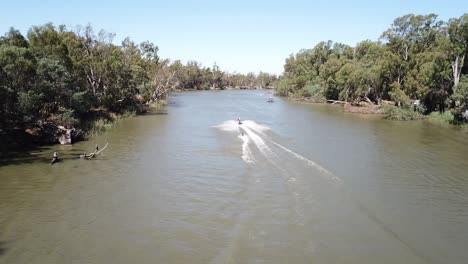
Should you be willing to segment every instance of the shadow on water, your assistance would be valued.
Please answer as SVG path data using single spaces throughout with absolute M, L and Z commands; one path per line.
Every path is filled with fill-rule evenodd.
M 0 153 L 0 166 L 25 164 L 39 162 L 51 162 L 48 159 L 37 154 L 50 150 L 51 146 L 45 146 L 47 147 L 41 146 L 43 147 L 31 147 L 27 149 L 18 149 L 10 151 L 7 151 Z
M 41 163 L 50 164 L 53 157 L 45 156 L 41 154 L 44 152 L 51 152 L 52 148 L 59 146 L 60 145 L 54 145 L 52 146 L 46 146 L 36 147 L 32 149 L 26 150 L 17 150 L 6 153 L 7 154 L 3 153 L 0 157 L 0 167 L 4 166 L 13 165 L 17 165 L 37 163 Z M 87 150 L 76 149 L 74 150 L 67 150 L 65 154 L 61 155 L 61 151 L 58 149 L 59 155 L 59 161 L 52 165 L 58 164 L 72 160 L 80 159 L 80 155 L 84 153 Z
M 6 244 L 5 242 L 1 242 L 0 240 L 0 256 L 4 255 L 6 252 L 7 251 Z
M 153 116 L 164 115 L 168 115 L 168 113 L 164 111 L 150 111 L 152 112 L 148 112 L 143 115 L 144 116 Z
M 176 108 L 180 108 L 185 106 L 180 102 L 176 100 L 169 100 L 169 102 L 167 104 L 168 107 Z M 174 97 L 173 95 L 172 97 Z

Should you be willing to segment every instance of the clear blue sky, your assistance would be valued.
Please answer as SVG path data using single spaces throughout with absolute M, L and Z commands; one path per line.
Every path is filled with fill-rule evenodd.
M 116 33 L 115 42 L 119 42 L 127 36 L 137 42 L 148 40 L 156 44 L 160 49 L 160 57 L 185 61 L 194 59 L 206 66 L 212 66 L 215 62 L 224 70 L 235 71 L 245 73 L 251 71 L 257 72 L 261 70 L 272 73 L 282 73 L 285 57 L 304 48 L 311 48 L 320 41 L 329 40 L 354 45 L 358 42 L 366 39 L 377 40 L 382 32 L 387 29 L 395 18 L 408 13 L 423 14 L 436 13 L 443 20 L 453 17 L 458 17 L 468 11 L 468 1 L 430 0 L 408 0 L 378 1 L 363 0 L 343 1 L 302 1 L 292 0 L 284 1 L 224 0 L 210 1 L 168 1 L 134 0 L 130 1 L 68 0 L 48 0 L 34 1 L 4 1 L 0 8 L 0 31 L 2 35 L 11 25 L 25 34 L 31 25 L 38 25 L 53 21 L 54 25 L 64 24 L 71 28 L 89 23 L 96 28 Z

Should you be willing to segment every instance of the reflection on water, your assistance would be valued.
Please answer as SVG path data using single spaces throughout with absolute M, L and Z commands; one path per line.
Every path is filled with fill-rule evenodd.
M 223 91 L 175 94 L 164 113 L 136 117 L 120 121 L 108 132 L 93 139 L 70 146 L 57 146 L 41 149 L 31 155 L 1 164 L 0 176 L 0 263 L 251 263 L 255 262 L 274 263 L 465 263 L 468 255 L 465 249 L 468 239 L 468 181 L 465 170 L 468 166 L 468 135 L 453 129 L 435 126 L 425 122 L 392 122 L 342 113 L 340 108 L 277 100 L 273 103 L 266 102 L 271 95 L 268 91 Z M 79 154 L 93 149 L 95 144 L 103 146 L 107 141 L 110 146 L 95 160 L 80 160 Z M 66 161 L 52 166 L 47 164 L 53 151 L 59 151 Z M 242 126 L 234 122 L 236 118 L 243 119 Z

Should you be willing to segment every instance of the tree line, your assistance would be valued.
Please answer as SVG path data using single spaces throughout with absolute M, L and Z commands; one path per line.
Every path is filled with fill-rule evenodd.
M 421 113 L 428 114 L 435 111 L 443 112 L 449 110 L 457 120 L 462 120 L 468 108 L 468 35 L 468 14 L 445 21 L 438 20 L 436 14 L 422 15 L 409 14 L 396 18 L 390 28 L 383 32 L 378 41 L 364 40 L 354 47 L 330 41 L 321 42 L 311 49 L 302 50 L 286 59 L 283 76 L 275 85 L 277 95 L 293 97 L 304 97 L 319 101 L 338 100 L 353 102 L 364 100 L 379 106 L 385 100 L 392 100 L 399 108 L 410 109 L 417 108 Z
M 69 127 L 76 126 L 93 111 L 108 111 L 118 113 L 129 111 L 139 112 L 144 111 L 146 105 L 164 98 L 168 92 L 177 89 L 224 89 L 228 87 L 247 88 L 259 88 L 270 87 L 277 76 L 264 73 L 237 74 L 224 72 L 215 64 L 212 68 L 203 66 L 194 60 L 185 64 L 167 59 L 161 59 L 158 55 L 158 47 L 153 43 L 146 41 L 138 44 L 126 37 L 119 46 L 113 43 L 115 35 L 102 30 L 97 32 L 91 26 L 81 27 L 71 30 L 62 25 L 57 27 L 50 23 L 44 25 L 32 26 L 25 37 L 13 27 L 0 38 L 0 134 L 6 133 L 12 129 L 24 129 L 42 122 L 51 122 Z

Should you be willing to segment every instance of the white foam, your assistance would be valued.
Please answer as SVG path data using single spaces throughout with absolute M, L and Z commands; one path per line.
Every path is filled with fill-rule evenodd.
M 244 125 L 253 130 L 254 131 L 258 132 L 262 132 L 266 131 L 271 129 L 267 126 L 261 125 L 255 122 L 256 121 L 248 120 L 244 120 L 246 121 L 242 121 Z
M 295 182 L 296 180 L 296 178 L 292 177 L 291 177 L 286 181 L 289 182 Z
M 338 177 L 334 175 L 329 171 L 323 167 L 319 165 L 313 161 L 306 158 L 299 154 L 298 154 L 291 150 L 271 140 L 269 141 L 274 144 L 292 155 L 300 160 L 304 161 L 309 166 L 314 168 L 321 172 L 323 174 L 328 176 L 331 180 L 336 181 L 342 181 Z
M 242 148 L 242 159 L 247 163 L 253 163 L 256 161 L 254 161 L 252 153 L 249 146 L 249 137 L 246 135 L 239 135 L 239 138 L 243 141 Z
M 237 121 L 232 120 L 228 120 L 226 121 L 225 121 L 219 125 L 215 126 L 214 127 L 219 129 L 223 131 L 233 132 L 238 131 L 239 131 L 239 125 Z
M 253 142 L 257 147 L 262 154 L 266 156 L 271 156 L 272 151 L 271 150 L 267 145 L 263 139 L 252 131 L 249 127 L 245 126 L 241 128 L 243 129 L 242 130 L 246 132 L 247 135 L 251 138 Z
M 241 121 L 242 123 L 243 124 L 238 125 L 238 121 L 234 120 L 227 120 L 220 124 L 215 126 L 214 127 L 219 129 L 223 131 L 230 131 L 232 132 L 239 131 L 239 128 L 248 127 L 253 130 L 259 132 L 263 132 L 271 129 L 267 126 L 262 125 L 258 124 L 254 121 L 250 120 L 245 120 Z

